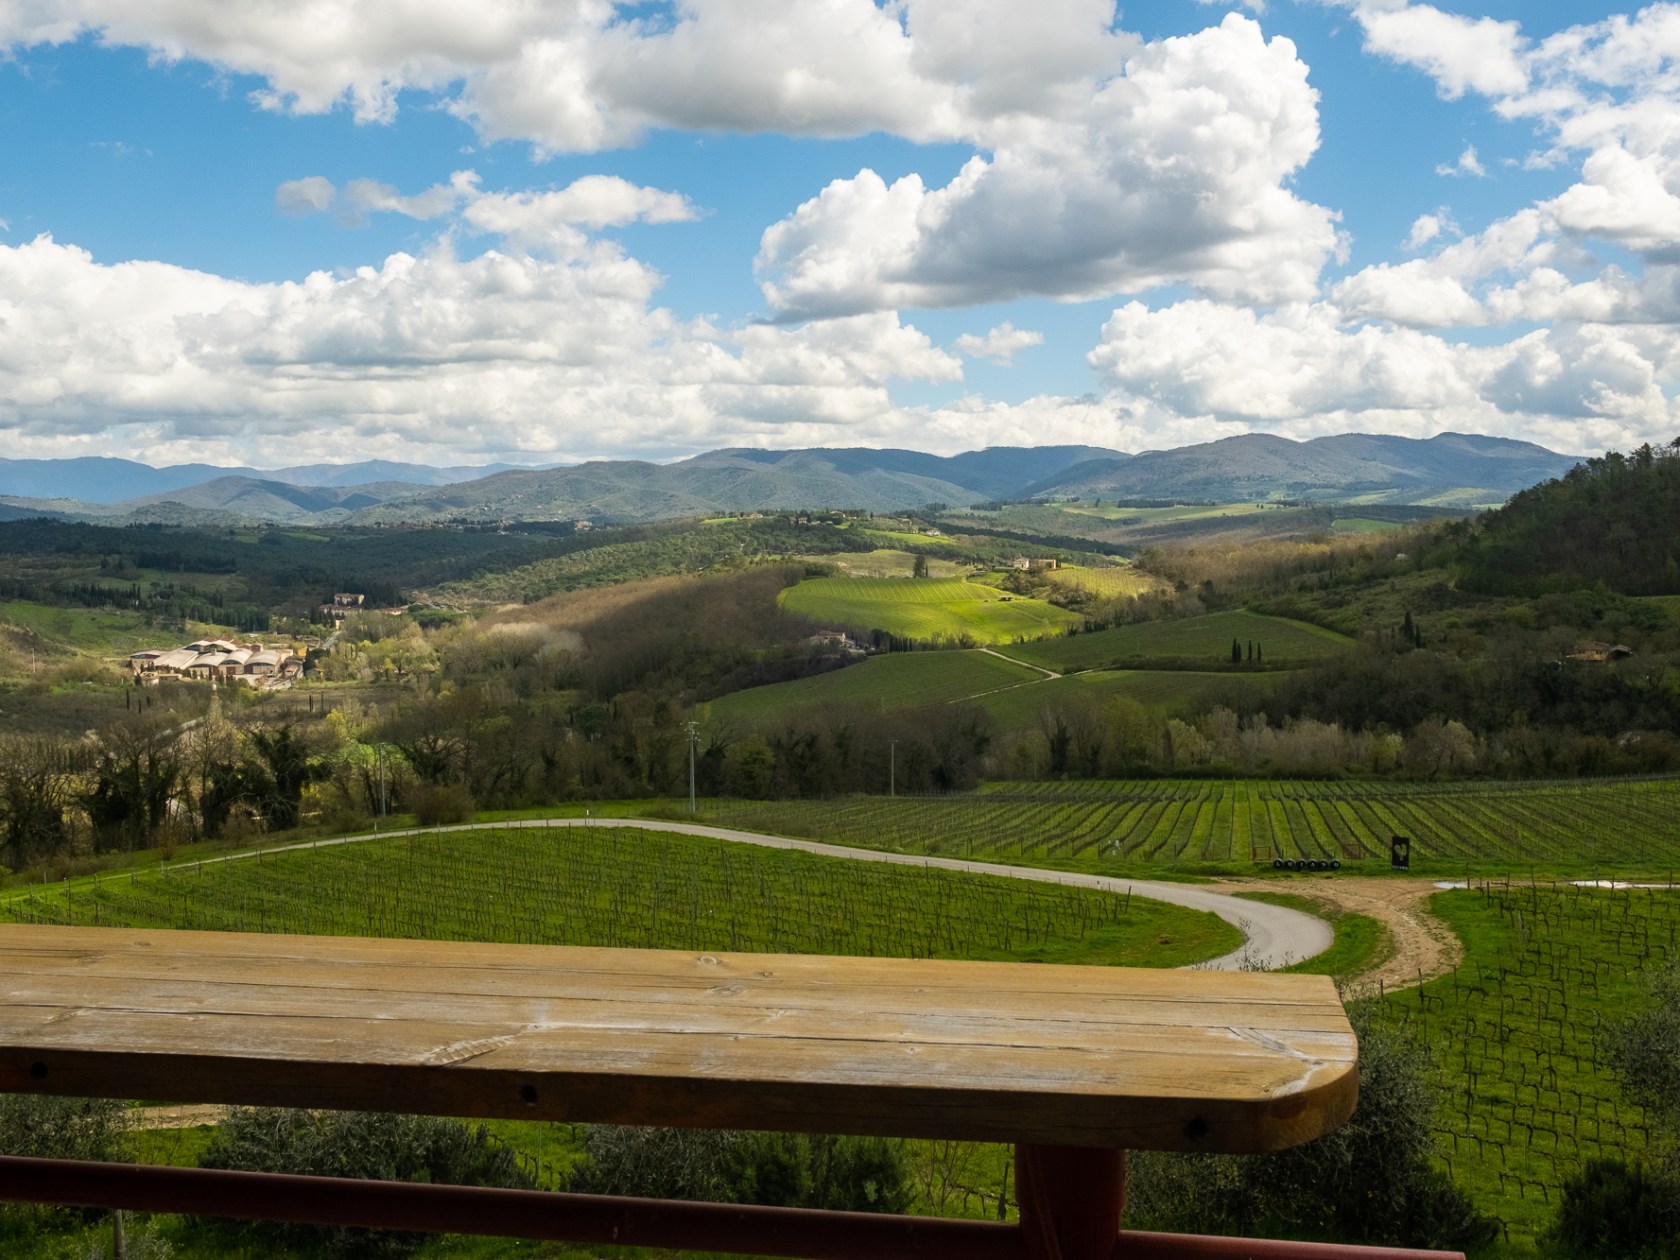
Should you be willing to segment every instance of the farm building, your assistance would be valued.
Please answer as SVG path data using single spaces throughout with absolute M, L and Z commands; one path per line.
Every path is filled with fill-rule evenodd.
M 201 640 L 173 650 L 144 650 L 131 654 L 129 660 L 134 676 L 141 681 L 153 683 L 172 677 L 196 680 L 232 680 L 258 685 L 274 677 L 289 679 L 301 674 L 304 659 L 290 648 L 265 648 L 261 643 L 239 644 L 223 640 Z
M 1029 571 L 1055 570 L 1061 566 L 1057 558 L 1017 557 L 1012 563 L 1012 567 L 1018 570 Z

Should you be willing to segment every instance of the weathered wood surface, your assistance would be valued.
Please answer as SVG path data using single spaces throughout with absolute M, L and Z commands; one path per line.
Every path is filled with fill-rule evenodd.
M 1233 1151 L 1275 1150 L 1340 1125 L 1355 1105 L 1357 1046 L 1330 980 L 1320 977 L 1063 966 L 665 951 L 9 925 L 0 927 L 0 1090 L 170 1101 L 362 1108 L 443 1114 L 959 1138 L 1038 1144 Z

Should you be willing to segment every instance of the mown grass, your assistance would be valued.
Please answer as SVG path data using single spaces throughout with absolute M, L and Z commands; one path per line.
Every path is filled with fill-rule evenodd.
M 867 632 L 878 629 L 905 638 L 924 640 L 969 638 L 979 643 L 1003 643 L 1055 633 L 1082 622 L 1079 616 L 1039 600 L 1005 594 L 997 589 L 955 578 L 904 579 L 818 578 L 804 581 L 782 593 L 783 607 L 817 621 Z
M 1353 640 L 1307 623 L 1242 611 L 1231 611 L 1178 620 L 1145 622 L 1091 633 L 1081 633 L 1019 645 L 1020 658 L 1061 671 L 1081 669 L 1125 668 L 1128 662 L 1169 662 L 1191 668 L 1231 664 L 1231 644 L 1236 641 L 1246 653 L 1249 642 L 1255 645 L 1261 663 L 1270 667 L 1311 663 L 1350 649 Z
M 1374 917 L 1346 911 L 1330 901 L 1320 898 L 1292 893 L 1267 892 L 1237 892 L 1234 896 L 1299 910 L 1331 922 L 1334 934 L 1332 946 L 1322 953 L 1284 968 L 1288 973 L 1329 975 L 1340 979 L 1355 979 L 1393 957 L 1395 946 L 1392 934 L 1386 925 Z
M 862 704 L 885 710 L 912 709 L 956 701 L 1043 678 L 1040 672 L 980 650 L 896 653 L 872 657 L 833 672 L 733 693 L 711 702 L 706 720 L 743 722 L 755 725 L 770 725 L 798 711 L 821 704 Z

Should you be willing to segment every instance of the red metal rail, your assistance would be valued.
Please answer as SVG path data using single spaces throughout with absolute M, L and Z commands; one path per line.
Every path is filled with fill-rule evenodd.
M 1131 1260 L 1448 1260 L 1459 1253 L 1121 1231 L 1093 1247 L 1091 1211 L 1073 1219 L 1043 1214 L 1027 1205 L 1022 1225 L 839 1212 L 610 1197 L 137 1165 L 0 1157 L 0 1200 L 317 1224 L 593 1243 L 686 1248 L 822 1260 L 885 1260 L 892 1257 L 942 1260 L 1082 1260 L 1089 1255 Z M 1080 1187 L 1063 1186 L 1070 1195 L 1050 1194 L 1044 1208 L 1054 1214 L 1058 1198 L 1073 1199 Z M 1040 1165 L 1040 1177 L 1058 1171 L 1052 1160 Z

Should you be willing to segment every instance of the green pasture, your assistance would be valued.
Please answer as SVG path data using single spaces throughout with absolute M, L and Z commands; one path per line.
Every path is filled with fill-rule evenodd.
M 912 576 L 917 557 L 910 552 L 889 548 L 881 548 L 869 552 L 841 553 L 794 557 L 816 563 L 830 565 L 849 577 L 908 578 Z M 931 577 L 947 577 L 958 576 L 967 571 L 967 566 L 942 557 L 924 557 Z
M 1254 642 L 1266 666 L 1305 664 L 1324 659 L 1352 646 L 1352 639 L 1307 623 L 1242 611 L 1231 611 L 1178 620 L 1144 622 L 1090 633 L 1080 633 L 1018 645 L 1014 650 L 1022 659 L 1060 671 L 1124 667 L 1128 661 L 1169 662 L 1194 669 L 1196 662 L 1228 666 L 1233 639 L 1245 648 Z
M 1436 894 L 1430 906 L 1464 941 L 1467 956 L 1454 971 L 1419 988 L 1389 994 L 1383 1016 L 1402 1025 L 1432 1056 L 1442 1101 L 1435 1121 L 1438 1156 L 1454 1180 L 1485 1210 L 1501 1218 L 1508 1241 L 1530 1246 L 1554 1219 L 1562 1183 L 1592 1159 L 1646 1160 L 1653 1153 L 1646 1114 L 1624 1094 L 1606 1058 L 1606 1028 L 1636 1010 L 1643 1000 L 1640 975 L 1671 960 L 1680 944 L 1680 889 L 1615 889 L 1510 880 Z
M 124 655 L 148 646 L 176 646 L 169 633 L 150 625 L 145 615 L 139 612 L 116 608 L 68 608 L 15 600 L 0 602 L 0 623 L 9 623 L 54 649 L 106 656 Z
M 1440 784 L 1388 781 L 1156 780 L 986 784 L 977 792 L 934 797 L 847 797 L 832 801 L 718 802 L 709 807 L 716 822 L 866 847 L 1104 870 L 1138 863 L 1207 864 L 1223 868 L 1297 858 L 1331 858 L 1385 870 L 1393 835 L 1409 837 L 1413 872 L 1446 878 L 1519 864 L 1589 873 L 1598 865 L 1680 873 L 1671 837 L 1680 833 L 1680 777 L 1635 780 L 1586 780 Z
M 1102 598 L 1117 598 L 1139 595 L 1152 590 L 1166 589 L 1167 583 L 1130 565 L 1098 568 L 1081 566 L 1063 566 L 1044 574 L 1053 585 L 1082 589 Z
M 967 636 L 978 643 L 1002 643 L 1054 633 L 1082 622 L 1078 615 L 1034 599 L 1009 595 L 994 588 L 955 578 L 813 578 L 799 583 L 781 595 L 785 608 L 820 622 L 867 631 L 878 629 L 901 637 L 926 640 Z
M 11 890 L 0 901 L 0 921 L 676 949 L 1020 960 L 1118 965 L 1176 966 L 1228 952 L 1241 942 L 1236 930 L 1211 915 L 1089 890 L 946 871 L 860 862 L 632 828 L 537 828 L 437 834 L 276 851 L 221 861 L 203 861 Z
M 1215 505 L 1178 505 L 1162 508 L 1118 506 L 1112 503 L 1100 506 L 1075 503 L 1054 505 L 1066 513 L 1083 516 L 1089 516 L 1128 525 L 1148 525 L 1207 520 L 1228 517 L 1248 517 L 1265 510 L 1263 506 L 1253 502 Z
M 892 546 L 915 546 L 919 548 L 934 548 L 955 549 L 958 545 L 957 541 L 945 534 L 932 535 L 905 530 L 893 530 L 853 524 L 847 528 L 872 540 L 878 540 Z
M 1355 516 L 1337 517 L 1332 526 L 1335 532 L 1341 534 L 1379 534 L 1405 528 L 1403 523 Z
M 885 710 L 913 709 L 975 697 L 1043 678 L 1040 672 L 982 650 L 894 653 L 876 656 L 825 674 L 738 691 L 710 703 L 710 721 L 737 721 L 755 725 L 772 725 L 791 713 L 822 704 L 861 704 Z
M 1203 711 L 1221 703 L 1234 704 L 1256 690 L 1274 685 L 1280 674 L 1188 671 L 1093 670 L 1051 679 L 1034 674 L 1030 683 L 978 697 L 975 701 L 991 714 L 1001 729 L 1015 730 L 1034 725 L 1046 708 L 1054 705 L 1099 706 L 1116 697 L 1129 697 L 1157 713 L 1174 714 Z M 1018 645 L 1003 650 L 1022 655 Z
M 1381 920 L 1366 915 L 1348 912 L 1324 899 L 1292 893 L 1268 892 L 1236 892 L 1234 896 L 1299 910 L 1327 920 L 1332 924 L 1334 936 L 1331 948 L 1316 956 L 1283 968 L 1291 973 L 1328 975 L 1343 979 L 1355 978 L 1392 957 L 1395 947 L 1391 931 Z

